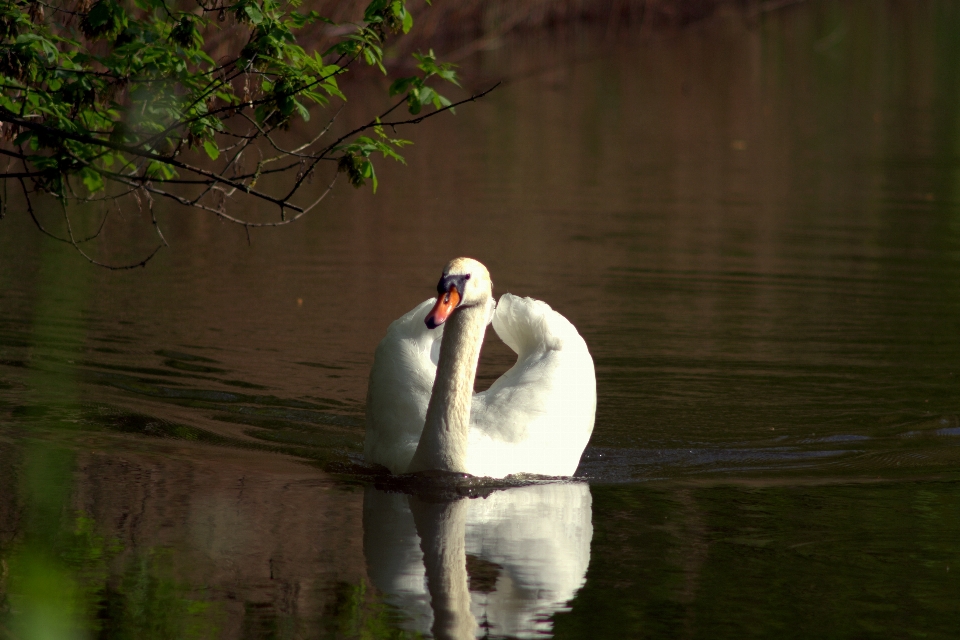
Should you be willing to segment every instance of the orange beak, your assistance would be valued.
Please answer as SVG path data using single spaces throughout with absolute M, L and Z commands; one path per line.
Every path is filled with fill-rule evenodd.
M 426 326 L 430 329 L 434 329 L 445 322 L 457 307 L 461 298 L 456 286 L 452 286 L 448 292 L 442 296 L 438 296 L 436 303 L 425 319 Z

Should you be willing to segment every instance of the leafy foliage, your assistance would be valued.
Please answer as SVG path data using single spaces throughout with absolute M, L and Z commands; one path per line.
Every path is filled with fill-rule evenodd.
M 379 117 L 328 144 L 320 144 L 333 122 L 332 117 L 312 140 L 294 149 L 284 148 L 274 136 L 297 120 L 310 121 L 312 111 L 347 101 L 337 81 L 354 64 L 373 66 L 385 74 L 384 46 L 388 38 L 408 33 L 414 21 L 403 0 L 372 0 L 357 25 L 338 25 L 314 11 L 299 12 L 300 0 L 160 0 L 81 0 L 50 4 L 37 0 L 0 0 L 0 119 L 3 136 L 0 153 L 9 160 L 2 178 L 20 182 L 33 221 L 46 232 L 34 213 L 31 199 L 42 193 L 55 196 L 63 206 L 69 241 L 83 253 L 69 223 L 67 202 L 125 198 L 151 209 L 156 196 L 214 213 L 221 218 L 248 227 L 287 224 L 303 215 L 319 202 L 302 202 L 294 197 L 323 161 L 329 161 L 357 187 L 369 180 L 377 187 L 372 154 L 403 161 L 398 151 L 410 141 L 386 135 L 383 127 L 417 123 L 424 117 L 388 122 L 382 120 L 405 102 L 410 113 L 417 117 L 426 106 L 435 108 L 431 115 L 455 106 L 427 82 L 434 79 L 458 83 L 452 65 L 438 62 L 433 52 L 416 56 L 418 74 L 393 81 L 389 95 L 403 97 Z M 237 194 L 276 206 L 280 219 L 273 222 L 249 222 L 227 214 L 226 201 Z M 335 42 L 323 51 L 300 46 L 296 35 L 323 27 Z M 213 59 L 214 38 L 230 28 L 238 34 L 231 54 Z M 272 173 L 269 190 L 257 183 Z M 152 217 L 158 236 L 165 245 L 156 218 Z

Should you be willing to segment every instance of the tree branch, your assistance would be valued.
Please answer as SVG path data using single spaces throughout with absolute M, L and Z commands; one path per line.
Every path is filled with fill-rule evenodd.
M 72 227 L 66 207 L 61 203 L 64 217 L 68 231 L 70 242 L 79 254 L 92 264 L 112 270 L 128 270 L 140 267 L 145 267 L 148 262 L 152 259 L 163 246 L 158 244 L 157 248 L 146 257 L 137 263 L 125 265 L 111 265 L 97 261 L 85 253 L 73 236 Z
M 283 209 L 290 208 L 299 212 L 300 208 L 290 204 L 284 199 L 279 199 L 253 189 L 245 185 L 206 170 L 189 165 L 179 160 L 129 146 L 95 138 L 91 136 L 55 129 L 46 125 L 31 122 L 21 118 L 4 108 L 0 106 L 0 119 L 33 130 L 87 144 L 105 147 L 140 157 L 160 162 L 213 179 L 218 182 L 229 185 L 244 191 L 249 194 L 272 203 Z

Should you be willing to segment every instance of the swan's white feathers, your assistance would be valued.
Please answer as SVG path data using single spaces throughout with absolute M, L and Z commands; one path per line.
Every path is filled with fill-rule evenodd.
M 519 473 L 565 476 L 573 474 L 593 429 L 596 401 L 594 366 L 586 344 L 573 325 L 544 302 L 504 293 L 495 309 L 490 308 L 495 333 L 518 355 L 517 363 L 483 393 L 473 395 L 467 453 L 467 469 L 472 475 L 498 477 Z M 422 431 L 434 379 L 442 327 L 429 331 L 423 321 L 433 302 L 431 298 L 393 323 L 377 349 L 368 390 L 367 431 L 364 452 L 368 461 L 386 466 L 393 473 L 405 473 L 415 451 Z
M 532 299 L 505 294 L 501 298 L 492 324 L 499 337 L 518 354 L 517 363 L 493 383 L 488 390 L 473 397 L 468 450 L 468 467 L 474 475 L 501 477 L 518 472 L 555 476 L 573 475 L 593 429 L 596 401 L 594 365 L 585 342 L 571 323 L 545 303 Z
M 394 474 L 405 472 L 415 451 L 423 429 L 426 412 L 436 372 L 443 326 L 429 331 L 423 321 L 435 301 L 431 297 L 392 323 L 376 349 L 368 387 L 366 419 L 367 424 L 364 453 L 367 460 L 385 466 Z
M 494 328 L 501 340 L 523 359 L 527 355 L 540 348 L 559 350 L 563 348 L 563 335 L 569 329 L 576 331 L 564 317 L 553 311 L 547 303 L 529 298 L 521 298 L 506 293 L 502 298 L 494 322 Z

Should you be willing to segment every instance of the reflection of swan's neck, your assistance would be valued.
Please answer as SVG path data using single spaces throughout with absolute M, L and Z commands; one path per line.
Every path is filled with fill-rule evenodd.
M 477 624 L 470 608 L 471 601 L 466 563 L 465 541 L 467 500 L 463 499 L 451 502 L 430 502 L 411 496 L 410 504 L 424 556 L 424 564 L 434 617 L 432 632 L 437 640 L 465 640 L 474 638 Z
M 466 472 L 466 454 L 474 383 L 479 356 L 487 322 L 487 305 L 485 300 L 478 304 L 457 309 L 447 321 L 442 339 L 437 373 L 427 411 L 424 428 L 417 448 L 408 471 L 439 470 Z

